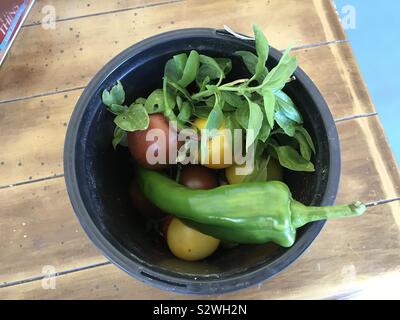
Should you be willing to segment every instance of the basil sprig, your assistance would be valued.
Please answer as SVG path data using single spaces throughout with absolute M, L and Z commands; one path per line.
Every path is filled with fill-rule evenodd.
M 206 129 L 219 129 L 222 125 L 231 130 L 241 128 L 246 132 L 245 142 L 246 152 L 252 146 L 256 148 L 257 165 L 252 177 L 263 178 L 266 168 L 266 159 L 271 156 L 277 159 L 283 167 L 297 171 L 314 171 L 314 166 L 311 160 L 312 154 L 316 152 L 311 136 L 302 125 L 303 119 L 294 102 L 283 90 L 286 84 L 292 80 L 292 76 L 297 67 L 297 58 L 290 54 L 290 47 L 285 51 L 276 66 L 270 70 L 265 66 L 269 55 L 269 42 L 260 28 L 254 24 L 255 51 L 238 51 L 234 54 L 241 58 L 249 73 L 249 77 L 228 82 L 224 81 L 233 67 L 231 59 L 225 57 L 216 58 L 201 54 L 194 50 L 176 55 L 167 61 L 164 68 L 163 87 L 155 89 L 147 98 L 138 98 L 128 108 L 125 104 L 125 92 L 120 81 L 109 90 L 103 90 L 102 99 L 108 110 L 116 115 L 114 121 L 116 125 L 113 142 L 114 147 L 122 141 L 126 132 L 147 129 L 149 122 L 149 114 L 162 113 L 170 120 L 177 121 L 178 128 L 190 127 L 196 117 L 206 118 Z

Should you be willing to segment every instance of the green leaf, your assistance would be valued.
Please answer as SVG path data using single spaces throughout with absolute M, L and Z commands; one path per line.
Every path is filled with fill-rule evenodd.
M 164 68 L 164 77 L 166 77 L 170 80 L 175 82 L 182 77 L 178 77 L 178 73 L 174 59 L 173 58 L 169 60 L 168 60 Z
M 178 94 L 176 97 L 176 105 L 177 105 L 179 110 L 181 110 L 182 104 L 183 103 L 182 99 Z
M 226 113 L 224 116 L 224 122 L 225 128 L 232 130 L 237 129 L 241 129 L 241 127 L 236 118 L 234 114 L 235 113 Z
M 184 88 L 190 84 L 191 82 L 195 80 L 198 72 L 199 66 L 199 55 L 196 50 L 192 50 L 190 53 L 184 68 L 182 76 L 177 82 L 178 85 Z
M 163 90 L 161 89 L 155 89 L 149 96 L 145 102 L 144 107 L 149 115 L 150 114 L 151 114 L 165 111 L 164 96 Z M 170 94 L 168 94 L 168 104 L 173 108 L 174 104 L 175 106 L 175 101 L 174 97 Z
M 192 100 L 190 95 L 188 91 L 184 87 L 180 86 L 177 82 L 171 81 L 171 80 L 167 78 L 166 80 L 167 84 L 182 94 L 186 99 L 190 101 Z
M 286 135 L 293 137 L 297 126 L 298 126 L 297 123 L 292 120 L 288 118 L 279 105 L 276 105 L 277 109 L 275 112 L 275 120 L 278 124 L 284 131 Z
M 214 85 L 206 85 L 206 87 L 207 91 L 208 91 L 215 95 L 218 94 L 219 94 L 218 86 Z
M 246 67 L 252 75 L 256 75 L 256 68 L 258 61 L 258 57 L 253 53 L 249 51 L 239 51 L 235 52 L 235 54 L 241 57 Z M 268 69 L 264 66 L 264 70 L 259 74 L 255 80 L 257 80 L 260 84 L 264 80 L 268 73 Z
M 245 129 L 248 127 L 249 115 L 249 108 L 248 103 L 239 108 L 235 111 L 235 116 L 237 121 L 241 126 L 241 127 Z
M 303 158 L 307 160 L 310 160 L 311 158 L 311 149 L 307 141 L 303 135 L 300 132 L 296 131 L 294 135 L 294 137 L 297 141 L 299 144 L 300 148 L 300 152 Z
M 303 121 L 301 115 L 297 109 L 294 103 L 289 96 L 282 91 L 278 89 L 275 93 L 276 100 L 282 109 L 282 110 L 288 118 L 294 121 L 299 124 L 302 124 Z
M 221 92 L 222 98 L 226 103 L 235 108 L 239 108 L 245 104 L 247 102 L 244 100 L 238 95 L 233 92 L 225 91 L 223 91 Z
M 297 58 L 290 56 L 290 47 L 284 53 L 279 62 L 277 66 L 272 69 L 262 83 L 263 87 L 266 86 L 274 92 L 282 89 L 289 80 L 291 76 L 297 68 Z
M 164 112 L 164 116 L 170 121 L 176 121 L 176 116 L 173 109 L 174 109 L 174 106 L 171 106 L 170 103 L 170 91 L 168 87 L 168 83 L 169 81 L 167 77 L 164 77 L 163 80 L 163 86 L 162 90 L 163 94 Z M 177 100 L 173 99 L 173 103 L 177 102 L 175 101 Z
M 143 130 L 147 129 L 149 124 L 149 118 L 148 114 L 146 110 L 143 106 L 139 105 L 134 105 L 123 113 L 115 117 L 114 122 L 117 126 L 126 131 L 133 132 L 131 131 Z
M 291 170 L 296 171 L 302 171 L 311 172 L 315 171 L 314 165 L 309 161 L 303 158 L 295 149 L 290 146 L 275 146 L 271 145 L 275 151 L 277 155 L 279 161 L 282 166 Z
M 316 153 L 315 146 L 311 137 L 308 132 L 304 127 L 300 126 L 299 126 L 297 127 L 296 128 L 296 132 L 298 132 L 302 134 L 306 140 L 308 144 L 313 152 L 314 153 Z
M 136 104 L 142 104 L 144 105 L 146 101 L 146 99 L 142 97 L 137 98 L 134 102 Z
M 213 95 L 209 97 L 204 100 L 205 104 L 210 107 L 213 107 L 215 104 L 215 95 Z
M 113 148 L 116 149 L 117 146 L 122 140 L 125 137 L 126 133 L 126 132 L 120 128 L 121 127 L 116 126 L 114 132 L 114 137 L 112 141 Z
M 250 99 L 246 98 L 248 99 L 249 109 L 249 117 L 248 124 L 246 132 L 246 149 L 247 151 L 256 139 L 260 131 L 262 125 L 263 115 L 263 114 L 259 105 L 253 102 Z
M 225 114 L 224 115 L 224 124 L 225 128 L 231 131 L 232 143 L 234 146 L 235 144 L 235 140 L 234 142 L 235 137 L 234 132 L 235 129 L 241 129 L 241 127 L 236 118 L 234 113 L 227 113 Z
M 267 88 L 263 88 L 262 91 L 263 101 L 265 114 L 270 128 L 274 128 L 274 123 L 275 105 L 276 101 L 275 96 L 272 92 L 272 91 Z
M 228 58 L 214 58 L 214 59 L 218 64 L 223 71 L 226 76 L 232 69 L 232 60 Z
M 271 127 L 269 125 L 267 120 L 265 116 L 264 116 L 262 121 L 262 125 L 258 136 L 258 139 L 262 141 L 263 142 L 265 142 L 269 136 L 271 131 Z
M 198 106 L 194 106 L 193 114 L 197 117 L 200 118 L 207 119 L 209 114 L 211 111 L 213 107 L 210 107 L 206 105 L 196 105 Z
M 187 101 L 182 102 L 182 106 L 179 113 L 177 117 L 178 120 L 184 123 L 189 121 L 188 120 L 190 119 L 192 112 L 192 108 L 191 104 Z
M 261 158 L 263 155 L 264 151 L 267 147 L 268 145 L 265 143 L 259 141 L 261 140 L 257 140 L 257 145 L 256 143 L 254 158 L 257 159 L 261 159 Z
M 220 105 L 217 103 L 216 103 L 208 116 L 207 121 L 205 127 L 205 129 L 211 130 L 215 129 L 219 129 L 222 125 L 224 118 Z
M 185 66 L 187 62 L 187 54 L 185 53 L 181 53 L 183 54 L 174 55 L 173 58 L 176 68 L 178 77 L 181 78 L 182 78 L 184 71 Z
M 210 81 L 215 79 L 219 79 L 220 75 L 220 72 L 216 70 L 213 66 L 204 64 L 200 65 L 198 74 L 196 78 L 196 83 L 197 83 L 199 87 L 203 87 L 203 91 L 205 86 L 205 85 L 210 83 Z M 203 86 L 201 84 L 205 83 Z M 207 81 L 205 80 L 208 79 Z
M 224 71 L 223 70 L 215 59 L 205 55 L 199 55 L 199 57 L 201 65 L 199 73 L 199 78 L 204 79 L 207 75 L 211 80 L 214 79 L 219 79 L 218 84 L 219 85 L 224 77 L 225 77 Z
M 197 78 L 196 77 L 196 82 L 199 88 L 199 92 L 201 92 L 205 90 L 206 86 L 207 85 L 209 84 L 211 79 L 210 78 L 209 76 L 205 76 L 201 81 L 197 82 Z M 200 75 L 201 68 L 200 66 L 199 73 Z
M 118 115 L 122 113 L 127 110 L 127 106 L 123 106 L 118 104 L 114 104 L 114 102 L 109 108 L 108 106 L 108 110 L 116 115 Z
M 102 94 L 102 101 L 106 106 L 111 107 L 112 104 L 122 105 L 125 100 L 125 93 L 122 85 L 120 81 L 118 80 L 116 85 L 114 85 L 110 91 L 104 90 Z
M 208 141 L 209 138 L 213 136 L 213 134 L 212 130 L 219 129 L 222 125 L 224 120 L 224 116 L 220 104 L 220 99 L 218 93 L 216 93 L 215 104 L 208 116 L 205 127 L 206 131 L 202 133 L 202 138 L 201 136 L 202 141 Z M 207 143 L 202 142 L 201 145 L 201 156 L 202 160 L 206 155 L 207 149 L 208 148 Z
M 260 182 L 267 181 L 267 169 L 270 157 L 266 158 L 268 159 L 261 158 L 256 160 L 254 164 L 253 172 L 245 177 L 243 182 Z
M 255 43 L 258 60 L 255 69 L 254 79 L 259 79 L 261 75 L 265 72 L 265 64 L 268 57 L 269 51 L 269 46 L 268 41 L 265 36 L 261 29 L 255 23 L 253 26 L 253 30 L 255 38 Z
M 223 102 L 223 106 L 222 110 L 225 112 L 232 112 L 236 110 L 237 109 L 228 104 L 224 103 Z

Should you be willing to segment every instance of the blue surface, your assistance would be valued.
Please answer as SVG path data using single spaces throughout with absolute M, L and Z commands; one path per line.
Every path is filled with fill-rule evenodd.
M 400 7 L 400 1 L 392 0 L 384 0 L 380 1 L 368 0 L 335 0 L 336 7 L 344 25 L 347 36 L 350 42 L 363 75 L 385 130 L 386 135 L 399 164 L 400 158 L 400 105 L 399 101 L 400 87 Z M 355 9 L 355 29 L 349 23 L 352 9 Z M 353 7 L 345 7 L 349 5 Z

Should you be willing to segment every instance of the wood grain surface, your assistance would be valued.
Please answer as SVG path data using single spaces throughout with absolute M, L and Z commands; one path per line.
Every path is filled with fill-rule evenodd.
M 235 293 L 209 298 L 236 299 L 330 298 L 371 297 L 378 292 L 395 293 L 394 287 L 400 285 L 400 175 L 383 130 L 335 11 L 330 1 L 319 0 L 295 1 L 232 0 L 206 1 L 187 0 L 175 1 L 156 0 L 86 1 L 38 0 L 0 70 L 0 261 L 0 299 L 88 299 L 92 298 L 133 299 L 156 298 L 178 299 L 199 297 L 179 295 L 155 289 L 132 278 L 108 262 L 91 243 L 82 230 L 73 212 L 65 189 L 62 161 L 64 137 L 72 110 L 85 85 L 108 60 L 137 41 L 161 32 L 186 27 L 208 27 L 221 28 L 224 23 L 240 33 L 251 34 L 251 22 L 257 22 L 265 31 L 272 45 L 281 49 L 294 42 L 300 65 L 316 84 L 327 101 L 337 124 L 341 144 L 342 174 L 337 203 L 344 203 L 357 199 L 370 203 L 371 207 L 363 218 L 330 221 L 307 252 L 287 269 L 266 283 Z M 55 290 L 43 290 L 43 266 L 53 265 L 57 273 Z M 56 8 L 56 29 L 45 30 L 40 23 L 47 4 Z
M 145 38 L 160 32 L 187 27 L 211 27 L 222 28 L 224 23 L 239 32 L 251 34 L 251 25 L 254 21 L 262 27 L 273 46 L 283 49 L 294 42 L 297 46 L 339 39 L 335 33 L 329 39 L 324 32 L 321 23 L 322 13 L 316 11 L 313 1 L 286 1 L 287 6 L 282 6 L 280 1 L 236 1 L 226 0 L 214 1 L 210 0 L 204 1 L 189 0 L 184 2 L 172 3 L 161 6 L 153 6 L 140 9 L 86 17 L 82 19 L 76 19 L 57 22 L 55 29 L 45 29 L 40 25 L 23 28 L 5 61 L 0 76 L 0 87 L 8 90 L 0 90 L 0 101 L 69 89 L 84 86 L 105 63 L 125 48 Z
M 322 232 L 306 252 L 283 272 L 272 279 L 259 285 L 238 292 L 215 296 L 190 296 L 166 292 L 149 286 L 131 277 L 113 265 L 106 265 L 63 275 L 56 278 L 55 289 L 43 289 L 42 285 L 46 286 L 49 280 L 38 280 L 16 286 L 7 287 L 0 290 L 0 299 L 113 299 L 195 299 L 199 298 L 220 299 L 311 299 L 344 298 L 363 291 L 365 298 L 384 297 L 389 297 L 398 290 L 400 266 L 400 237 L 393 213 L 400 211 L 400 200 L 370 208 L 363 219 L 352 218 L 327 222 Z M 375 237 L 371 235 L 378 229 L 386 230 L 385 237 Z M 360 228 L 364 232 L 357 232 Z M 380 278 L 382 282 L 376 282 Z
M 54 8 L 56 14 L 55 19 L 57 21 L 86 18 L 87 16 L 109 14 L 122 11 L 126 11 L 145 8 L 145 7 L 158 6 L 175 2 L 180 2 L 184 0 L 117 0 L 99 1 L 97 0 L 91 1 L 73 0 L 36 0 L 34 7 L 25 21 L 24 25 L 29 26 L 33 24 L 41 24 L 45 17 Z

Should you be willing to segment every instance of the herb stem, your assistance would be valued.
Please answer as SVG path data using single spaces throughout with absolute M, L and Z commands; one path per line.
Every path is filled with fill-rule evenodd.
M 223 91 L 227 91 L 238 92 L 240 91 L 239 87 L 224 87 L 220 86 L 222 87 L 218 87 L 218 90 Z
M 250 79 L 244 78 L 246 79 L 240 79 L 227 83 L 226 83 L 219 87 L 220 88 L 224 87 L 233 86 L 237 84 L 245 82 L 249 80 Z
M 191 96 L 191 99 L 196 100 L 198 100 L 200 98 L 210 96 L 215 93 L 208 90 L 205 90 Z
M 169 105 L 168 103 L 167 94 L 167 84 L 168 80 L 167 77 L 164 77 L 163 80 L 163 95 L 165 108 L 164 115 L 171 121 L 176 121 L 176 117 L 173 111 Z

